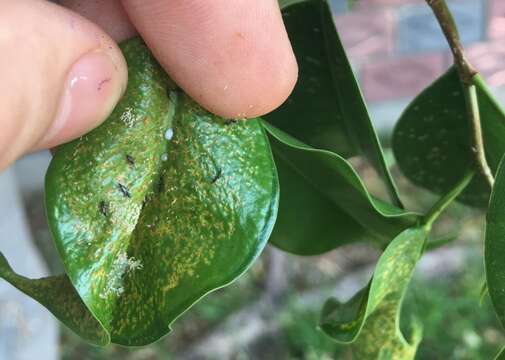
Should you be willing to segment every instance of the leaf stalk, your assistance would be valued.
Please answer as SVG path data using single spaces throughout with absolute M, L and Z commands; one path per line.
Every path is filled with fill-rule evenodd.
M 431 8 L 442 30 L 451 50 L 454 59 L 454 63 L 458 71 L 464 90 L 465 100 L 467 107 L 467 114 L 471 122 L 473 135 L 473 145 L 472 149 L 475 155 L 475 161 L 477 166 L 491 188 L 494 186 L 494 178 L 486 159 L 478 101 L 477 93 L 474 78 L 478 73 L 468 60 L 465 55 L 460 39 L 456 24 L 448 6 L 444 0 L 425 0 Z
M 450 191 L 437 201 L 424 217 L 423 223 L 427 230 L 431 229 L 433 223 L 454 200 L 458 196 L 462 193 L 462 192 L 468 185 L 471 181 L 475 173 L 473 170 L 466 173 L 462 178 Z
M 472 84 L 472 79 L 478 73 L 466 58 L 457 27 L 453 17 L 445 1 L 446 0 L 426 0 L 427 3 L 431 8 L 446 38 L 454 58 L 454 62 L 461 76 L 461 78 L 464 84 Z
M 479 107 L 478 102 L 478 97 L 476 87 L 474 84 L 470 84 L 464 87 L 465 102 L 467 106 L 467 111 L 472 121 L 473 145 L 474 143 L 472 150 L 475 154 L 477 166 L 478 166 L 481 173 L 488 183 L 491 189 L 493 188 L 495 180 L 487 161 L 485 153 Z

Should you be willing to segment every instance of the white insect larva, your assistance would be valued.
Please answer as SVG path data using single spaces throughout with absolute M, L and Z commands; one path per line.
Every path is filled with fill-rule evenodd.
M 172 140 L 173 136 L 174 136 L 174 132 L 172 128 L 168 128 L 170 129 L 167 129 L 164 135 L 165 139 L 169 141 Z
M 136 120 L 135 114 L 134 116 L 133 111 L 131 108 L 127 108 L 121 116 L 120 119 L 125 125 L 129 128 L 133 127 L 134 124 Z

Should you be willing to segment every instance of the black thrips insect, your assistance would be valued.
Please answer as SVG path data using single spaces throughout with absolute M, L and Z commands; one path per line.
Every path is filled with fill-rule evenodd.
M 100 201 L 99 205 L 99 209 L 101 214 L 106 217 L 109 215 L 109 205 L 104 201 Z
M 126 160 L 129 165 L 133 166 L 135 165 L 135 161 L 133 157 L 131 155 L 127 154 L 126 156 Z
M 225 120 L 224 124 L 227 125 L 232 125 L 238 122 L 238 120 L 232 119 L 229 119 Z
M 118 187 L 119 189 L 125 197 L 131 198 L 131 196 L 130 192 L 126 186 L 120 183 L 118 183 Z
M 160 176 L 157 186 L 158 193 L 162 193 L 164 191 L 165 185 L 163 176 Z
M 211 184 L 214 184 L 222 175 L 222 169 L 220 168 L 218 168 L 216 174 L 211 181 Z

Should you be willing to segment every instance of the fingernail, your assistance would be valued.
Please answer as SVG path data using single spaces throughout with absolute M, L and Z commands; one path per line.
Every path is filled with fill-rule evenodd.
M 68 73 L 62 98 L 56 118 L 43 140 L 44 146 L 53 146 L 58 143 L 66 142 L 99 125 L 111 112 L 124 91 L 126 79 L 107 53 L 101 50 L 97 50 L 84 55 L 73 65 Z

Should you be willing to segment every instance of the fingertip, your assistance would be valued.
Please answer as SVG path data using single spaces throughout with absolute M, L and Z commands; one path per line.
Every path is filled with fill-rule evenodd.
M 68 72 L 62 97 L 54 120 L 44 136 L 35 147 L 42 148 L 48 148 L 64 143 L 90 131 L 96 127 L 108 117 L 123 94 L 126 88 L 126 65 L 117 67 L 117 61 L 104 51 L 99 49 L 85 54 L 74 64 Z
M 254 2 L 247 0 L 175 0 L 168 2 L 161 0 L 122 0 L 125 8 L 131 19 L 160 62 L 175 81 L 192 97 L 204 107 L 212 112 L 227 118 L 248 118 L 260 116 L 273 110 L 283 103 L 292 91 L 297 79 L 298 67 L 282 19 L 277 0 L 258 0 Z
M 0 168 L 4 167 L 26 152 L 52 146 L 69 141 L 89 131 L 104 120 L 119 98 L 126 87 L 127 77 L 126 64 L 121 52 L 114 41 L 96 26 L 82 17 L 55 4 L 45 1 L 20 0 L 6 3 L 4 11 L 0 12 L 0 22 L 4 25 L 0 40 L 0 96 L 0 124 L 3 128 L 0 132 Z M 69 102 L 65 100 L 65 94 L 81 92 Z M 77 97 L 82 101 L 93 100 L 87 105 L 78 105 Z M 62 116 L 64 105 L 70 103 L 66 116 Z M 72 91 L 73 78 L 77 78 L 79 85 Z M 102 96 L 93 98 L 93 91 L 102 92 Z M 98 53 L 102 54 L 102 60 L 98 60 L 96 56 L 89 56 Z M 88 82 L 87 91 L 80 84 Z M 87 65 L 81 62 L 88 57 Z
M 256 43 L 254 46 L 258 55 L 240 59 L 235 63 L 230 65 L 222 79 L 217 79 L 215 84 L 209 83 L 195 87 L 191 89 L 194 84 L 189 84 L 190 88 L 189 92 L 197 94 L 196 100 L 204 107 L 216 114 L 226 118 L 253 118 L 261 116 L 274 110 L 284 103 L 294 89 L 298 76 L 298 66 L 291 47 L 282 49 L 278 47 L 275 51 L 272 51 L 270 44 L 266 44 L 265 49 L 261 49 L 262 44 Z

